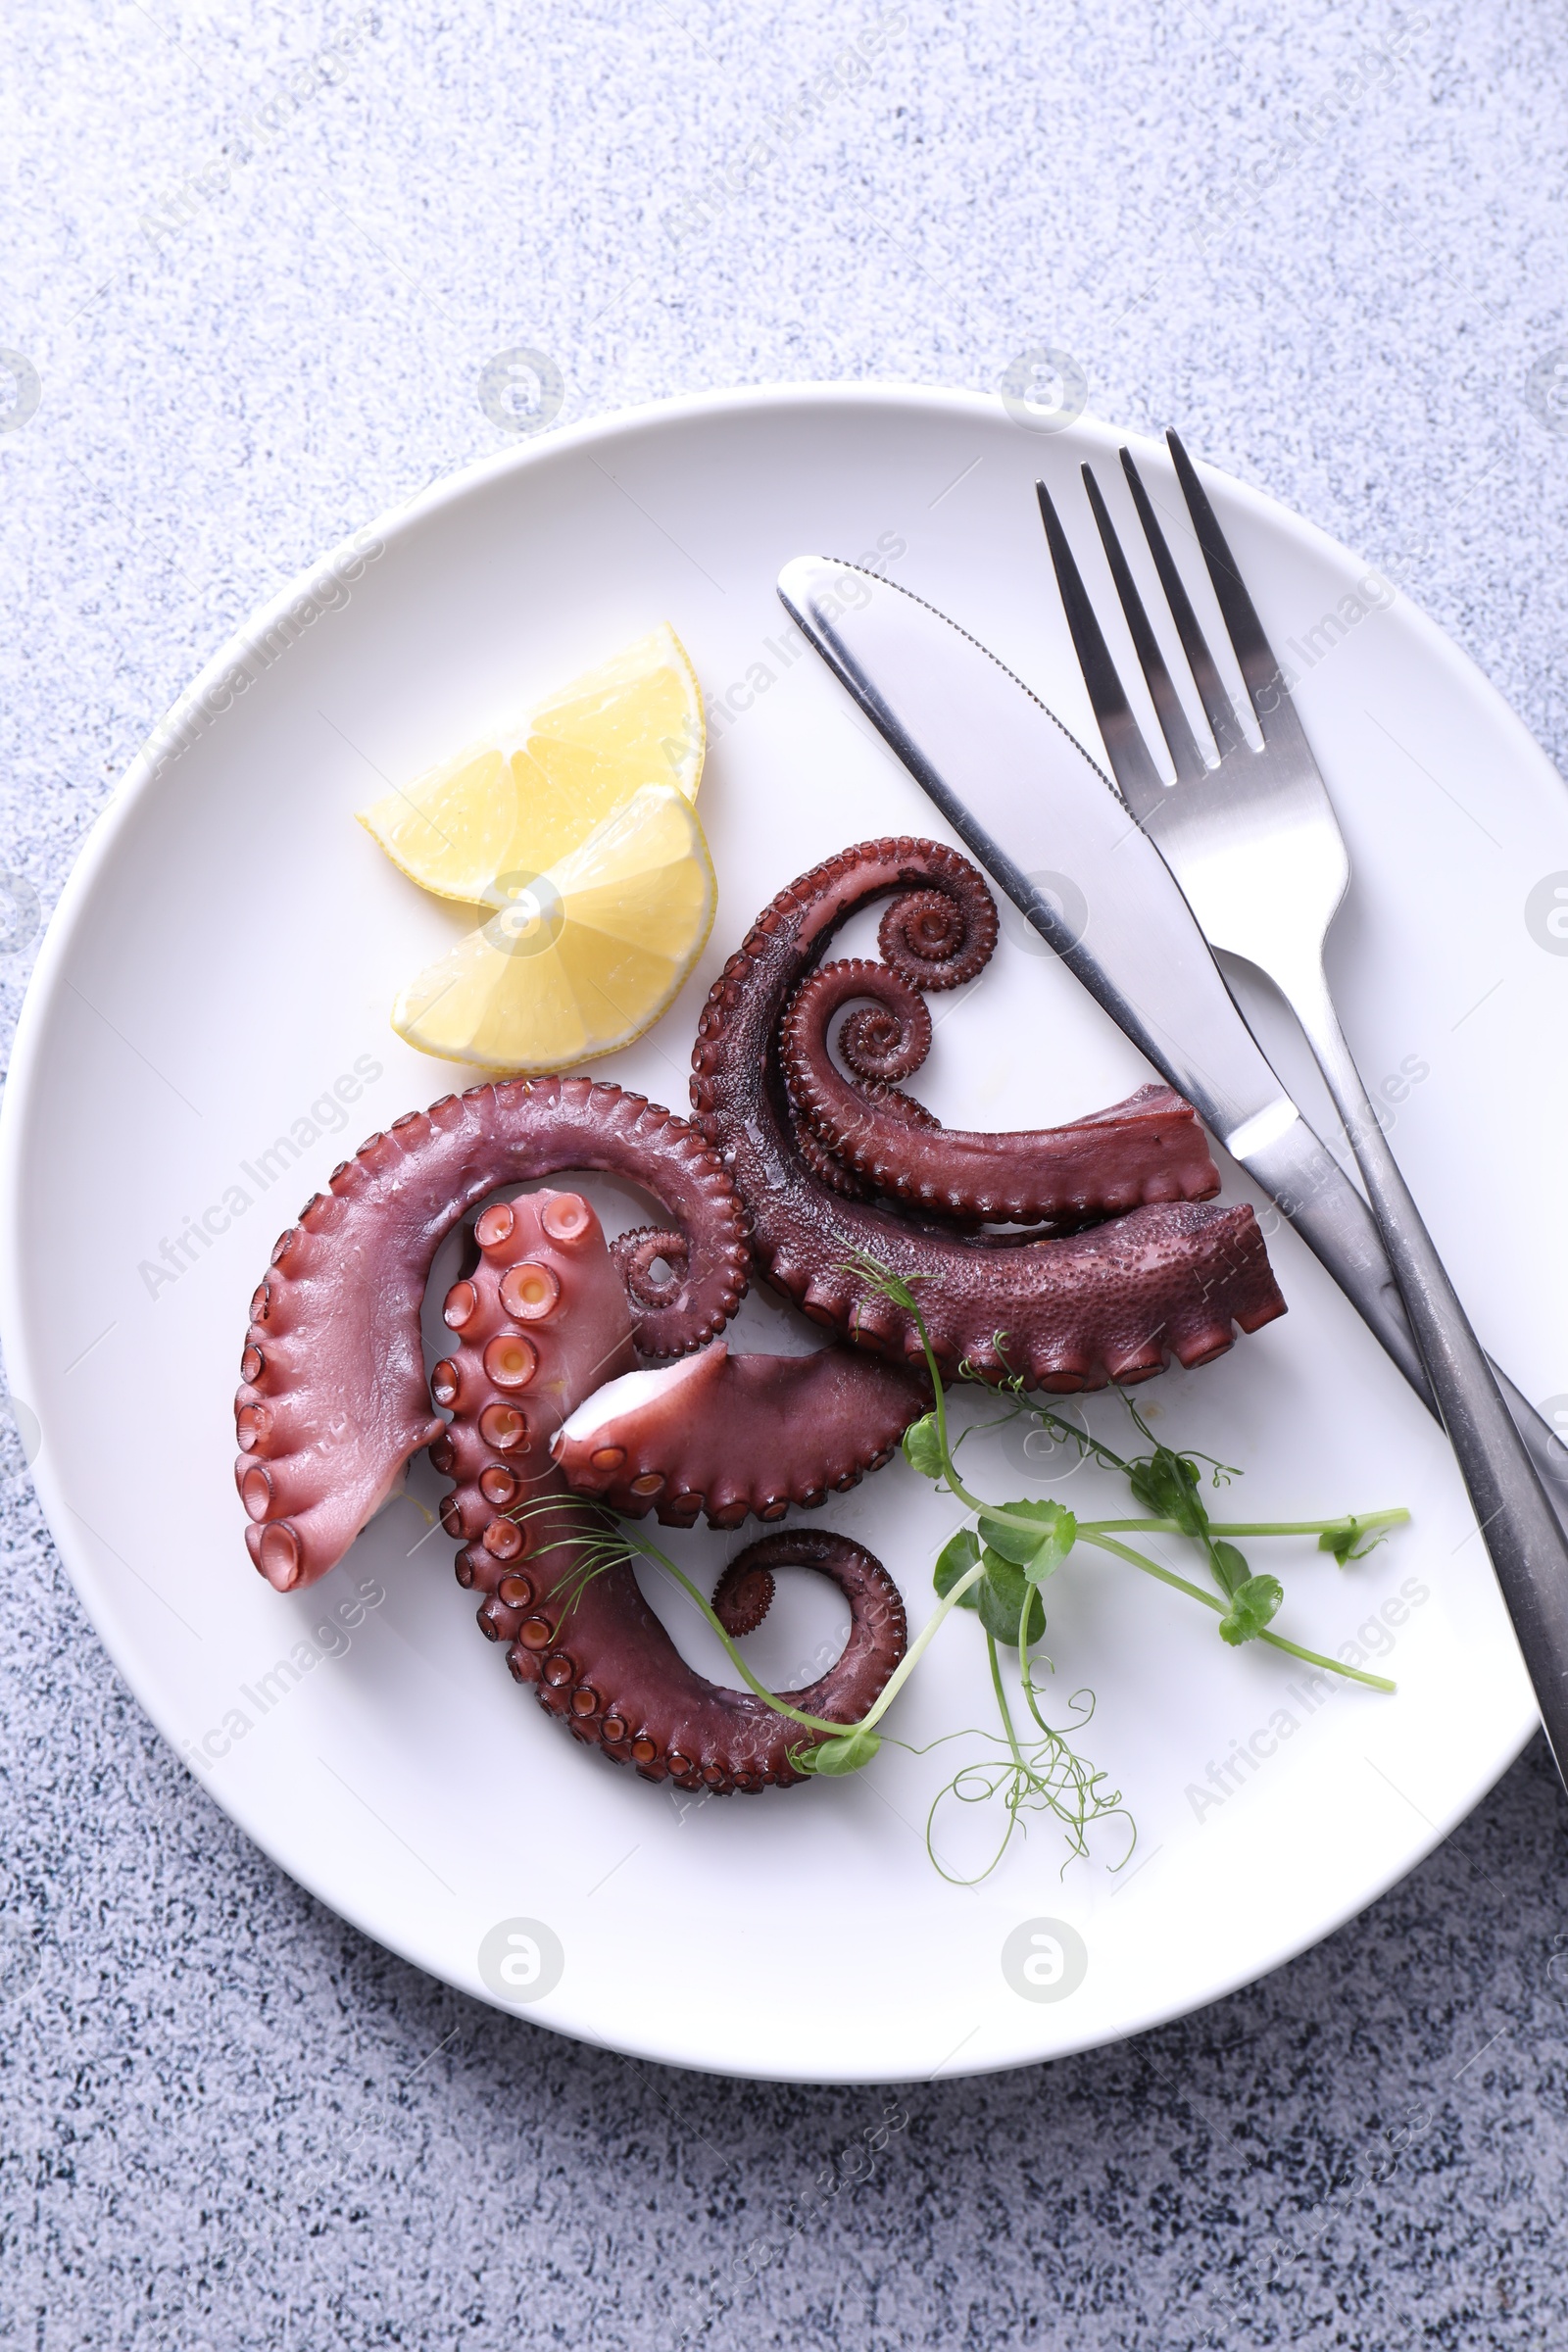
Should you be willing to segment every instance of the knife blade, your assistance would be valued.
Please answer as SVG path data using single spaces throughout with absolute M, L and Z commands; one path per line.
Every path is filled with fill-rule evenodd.
M 1044 703 L 980 643 L 933 606 L 861 566 L 806 555 L 783 566 L 777 592 L 790 616 L 975 858 L 1123 1032 L 1185 1099 L 1299 1233 L 1431 1412 L 1437 1411 L 1378 1231 L 1365 1200 L 1297 1106 L 1256 1042 L 1176 880 L 1107 776 Z M 1568 1524 L 1568 1448 L 1511 1381 L 1497 1372 L 1504 1398 L 1560 1513 Z M 1088 914 L 1072 920 L 1062 898 L 1031 877 L 1045 870 L 1072 884 Z

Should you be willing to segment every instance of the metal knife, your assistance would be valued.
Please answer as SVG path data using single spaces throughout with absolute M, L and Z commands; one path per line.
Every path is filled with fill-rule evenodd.
M 975 639 L 925 601 L 858 566 L 808 555 L 787 563 L 777 581 L 780 600 L 806 636 L 981 864 L 1113 1020 L 1198 1113 L 1300 1234 L 1435 1417 L 1437 1411 L 1381 1240 L 1364 1199 L 1300 1113 L 1255 1041 L 1175 879 L 1104 773 L 1046 706 Z M 1568 1448 L 1511 1381 L 1494 1365 L 1504 1398 L 1560 1515 L 1568 1525 Z M 1077 923 L 1030 876 L 1044 870 L 1071 881 L 1089 912 Z

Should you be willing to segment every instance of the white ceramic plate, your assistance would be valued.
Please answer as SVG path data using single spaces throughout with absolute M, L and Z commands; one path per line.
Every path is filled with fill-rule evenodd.
M 275 1235 L 361 1136 L 467 1079 L 391 1035 L 389 1002 L 459 920 L 396 874 L 352 812 L 518 703 L 667 616 L 692 652 L 713 719 L 702 804 L 722 891 L 713 939 L 681 1000 L 653 1035 L 597 1071 L 685 1109 L 689 1048 L 706 988 L 761 905 L 818 858 L 879 831 L 941 832 L 931 808 L 784 628 L 773 581 L 787 557 L 813 550 L 877 564 L 963 622 L 1093 742 L 1031 494 L 1043 470 L 1089 556 L 1077 463 L 1092 455 L 1110 477 L 1117 435 L 1090 421 L 1044 433 L 979 396 L 863 386 L 692 399 L 550 437 L 441 485 L 298 584 L 219 657 L 127 778 L 71 879 L 30 990 L 5 1112 L 5 1342 L 14 1394 L 37 1415 L 39 1492 L 85 1606 L 142 1703 L 228 1813 L 291 1874 L 378 1940 L 483 1999 L 480 1947 L 530 1920 L 546 1965 L 515 2004 L 557 2030 L 697 2068 L 803 2079 L 903 2079 L 1028 2062 L 1121 2035 L 1206 2001 L 1299 1952 L 1403 1874 L 1494 1783 L 1533 1728 L 1532 1699 L 1462 1493 L 1436 1430 L 1290 1231 L 1271 1242 L 1291 1314 L 1209 1368 L 1140 1392 L 1159 1430 L 1245 1470 L 1231 1515 L 1307 1516 L 1404 1501 L 1415 1525 L 1348 1573 L 1305 1542 L 1253 1550 L 1288 1586 L 1281 1631 L 1386 1660 L 1399 1694 L 1315 1693 L 1278 1653 L 1224 1648 L 1206 1612 L 1114 1563 L 1075 1559 L 1052 1592 L 1056 1690 L 1100 1694 L 1083 1746 L 1125 1791 L 1140 1842 L 1072 1867 L 1045 1822 L 976 1889 L 948 1885 L 926 1856 L 925 1815 L 964 1745 L 918 1757 L 889 1748 L 859 1780 L 706 1804 L 640 1783 L 575 1746 L 511 1681 L 413 1501 L 397 1501 L 319 1588 L 280 1599 L 250 1569 L 232 1479 L 232 1396 L 249 1298 Z M 1543 876 L 1568 876 L 1568 802 L 1546 760 L 1467 661 L 1343 549 L 1249 490 L 1221 482 L 1214 493 L 1275 642 L 1302 673 L 1298 699 L 1343 818 L 1356 879 L 1331 958 L 1345 1020 L 1370 1082 L 1391 1081 L 1397 1150 L 1487 1341 L 1534 1397 L 1568 1390 L 1568 1276 L 1545 1220 L 1517 1206 L 1568 1161 L 1560 1028 L 1568 964 L 1525 905 Z M 952 1124 L 1034 1126 L 1107 1103 L 1148 1074 L 1097 1008 L 1011 925 L 991 972 L 950 1005 L 916 1091 Z M 887 1560 L 920 1622 L 952 1513 L 900 1461 L 823 1514 Z M 911 1744 L 993 1720 L 979 1628 L 967 1614 L 947 1627 L 893 1724 Z M 832 1598 L 801 1575 L 754 1645 L 759 1671 L 785 1679 L 835 1634 Z M 988 1438 L 966 1457 L 996 1499 L 1042 1476 Z M 1040 1933 L 1080 1962 L 1037 1986 L 1004 1960 Z M 753 1346 L 807 1346 L 808 1326 L 754 1300 L 741 1327 Z M 670 1542 L 709 1578 L 743 1540 L 697 1533 Z M 693 1660 L 720 1665 L 688 1609 L 652 1592 Z M 1283 1021 L 1258 1015 L 1309 1107 L 1321 1102 Z M 1108 1510 L 1125 1497 L 1084 1470 L 1056 1491 Z M 1112 1440 L 1128 1426 L 1114 1396 L 1089 1408 Z M 621 1223 L 639 1205 L 597 1188 Z

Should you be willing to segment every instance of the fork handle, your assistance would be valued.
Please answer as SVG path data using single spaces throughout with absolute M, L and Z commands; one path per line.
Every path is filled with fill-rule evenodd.
M 1309 975 L 1278 975 L 1327 1082 L 1350 1141 L 1426 1371 L 1439 1414 L 1453 1449 L 1536 1693 L 1559 1775 L 1568 1767 L 1568 1541 L 1378 1121 L 1344 1035 L 1320 964 Z
M 1428 1410 L 1441 1420 L 1378 1228 L 1363 1197 L 1299 1113 L 1283 1136 L 1241 1154 L 1241 1160 L 1333 1278 Z M 1494 1377 L 1561 1524 L 1568 1515 L 1568 1452 L 1559 1434 L 1495 1361 L 1488 1357 Z

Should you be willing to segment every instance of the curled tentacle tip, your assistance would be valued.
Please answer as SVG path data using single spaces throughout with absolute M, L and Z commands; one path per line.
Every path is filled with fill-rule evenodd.
M 734 1639 L 753 1633 L 764 1620 L 775 1596 L 775 1579 L 768 1568 L 750 1562 L 744 1552 L 723 1571 L 710 1603 L 723 1628 Z
M 882 917 L 877 940 L 887 964 L 914 987 L 935 992 L 954 988 L 976 976 L 993 955 L 998 935 L 996 905 L 965 860 L 954 858 L 952 871 L 934 867 L 931 877 L 937 888 L 913 889 L 895 899 Z

